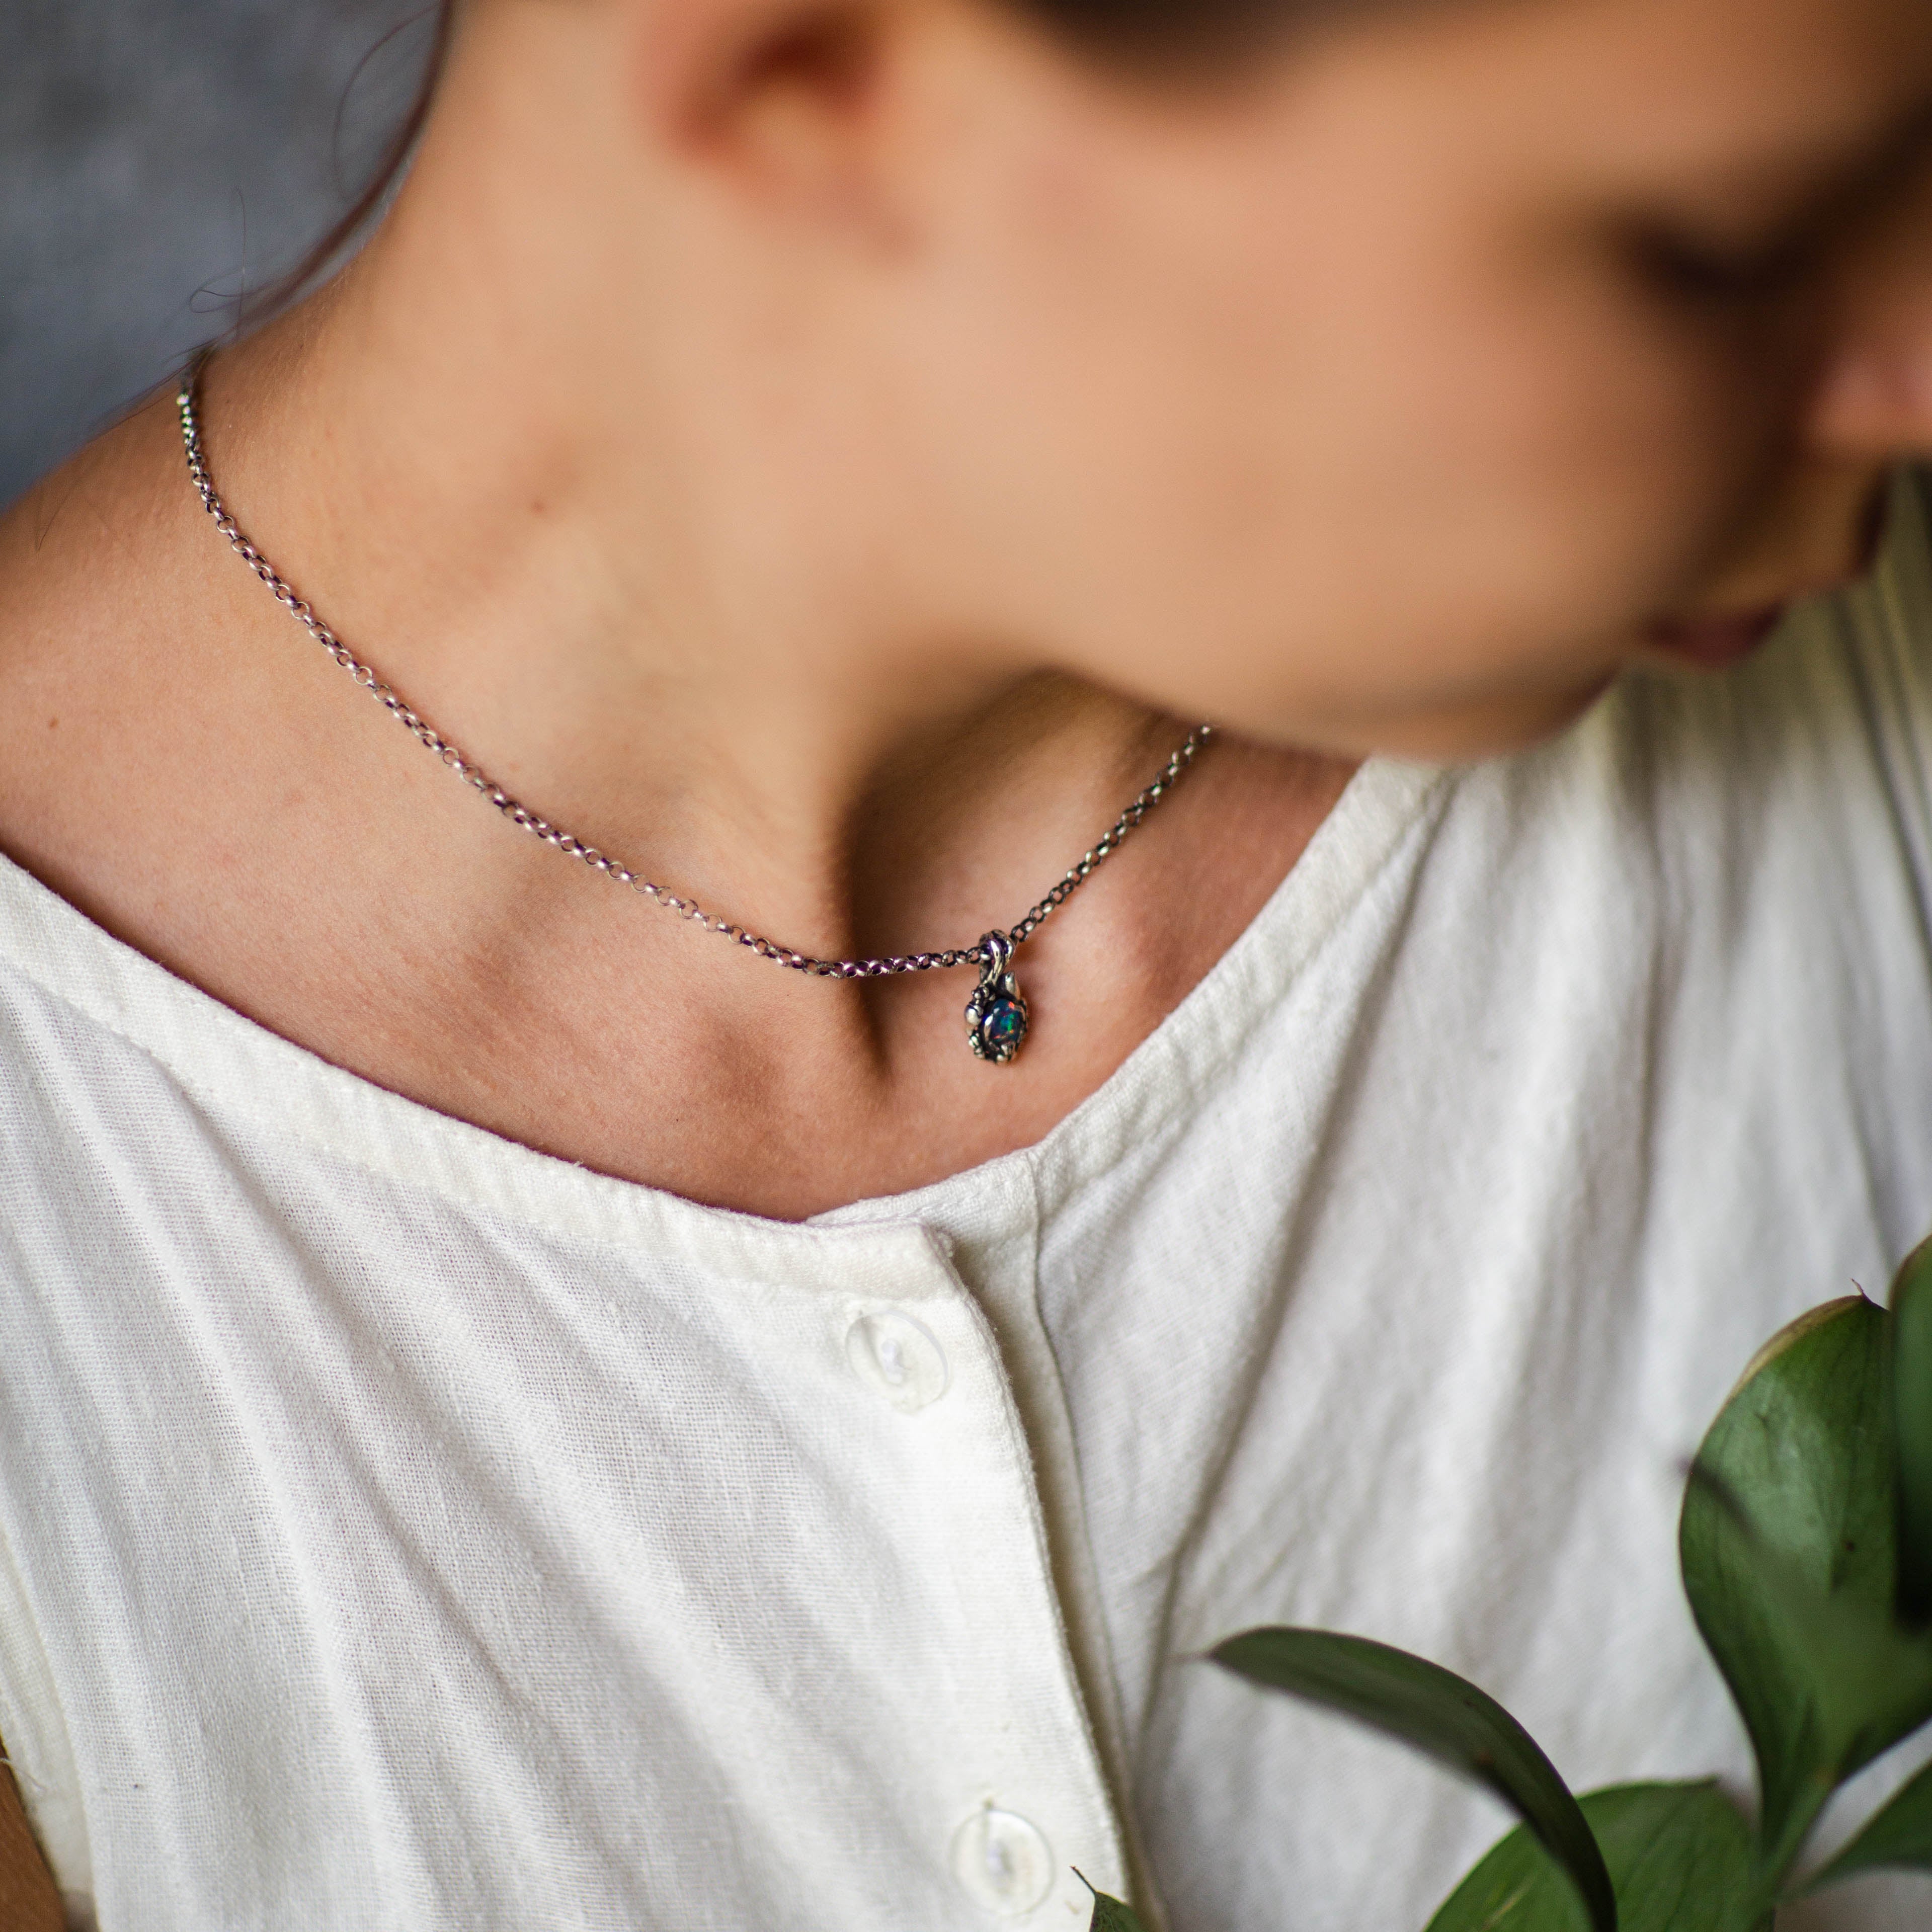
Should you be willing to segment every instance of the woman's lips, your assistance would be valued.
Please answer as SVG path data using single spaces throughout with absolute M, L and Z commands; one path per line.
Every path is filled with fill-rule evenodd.
M 1678 659 L 1704 668 L 1718 669 L 1739 662 L 1759 649 L 1778 628 L 1786 608 L 1781 604 L 1754 611 L 1728 615 L 1658 620 L 1646 628 L 1645 640 L 1648 646 Z

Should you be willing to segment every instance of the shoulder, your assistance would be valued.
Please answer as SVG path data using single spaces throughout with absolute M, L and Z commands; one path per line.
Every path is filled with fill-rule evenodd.
M 90 826 L 117 789 L 114 775 L 124 741 L 138 734 L 143 705 L 168 663 L 174 584 L 181 574 L 180 506 L 164 488 L 170 404 L 158 395 L 34 488 L 0 519 L 0 848 L 38 870 L 53 869 L 68 852 L 83 871 Z

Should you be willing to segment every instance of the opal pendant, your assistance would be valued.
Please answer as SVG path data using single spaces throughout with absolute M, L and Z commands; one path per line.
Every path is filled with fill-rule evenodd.
M 1030 1010 L 1010 964 L 1014 949 L 1012 940 L 1004 932 L 987 934 L 980 944 L 984 957 L 981 978 L 965 1010 L 969 1042 L 976 1057 L 1000 1065 L 1011 1062 L 1020 1051 L 1030 1030 Z

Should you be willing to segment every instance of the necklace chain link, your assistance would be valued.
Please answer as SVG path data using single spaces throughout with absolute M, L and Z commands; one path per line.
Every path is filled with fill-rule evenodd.
M 991 934 L 970 946 L 900 956 L 847 959 L 818 958 L 781 945 L 707 911 L 695 899 L 673 893 L 525 807 L 411 706 L 339 638 L 248 537 L 217 492 L 206 465 L 195 402 L 200 362 L 184 376 L 176 398 L 189 474 L 202 505 L 224 538 L 280 603 L 344 670 L 449 770 L 480 794 L 514 824 L 662 908 L 786 968 L 816 976 L 853 980 L 989 964 L 988 940 L 1004 937 L 1009 951 L 1027 940 L 1121 844 L 1180 779 L 1213 735 L 1211 725 L 1199 724 L 1109 829 L 1004 935 Z

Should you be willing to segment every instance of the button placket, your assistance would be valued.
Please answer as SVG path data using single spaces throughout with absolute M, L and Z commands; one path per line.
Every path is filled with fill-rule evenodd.
M 1052 1576 L 1044 1569 L 1032 1466 L 1016 1444 L 1015 1405 L 997 1330 L 959 1274 L 951 1248 L 929 1237 L 927 1253 L 868 1254 L 843 1297 L 843 1322 L 827 1338 L 879 1404 L 917 1426 L 853 1418 L 856 1433 L 871 1444 L 867 1484 L 890 1482 L 895 1509 L 914 1494 L 930 1498 L 918 1516 L 935 1595 L 933 1638 L 952 1635 L 941 1676 L 957 1678 L 960 1700 L 946 1757 L 934 1759 L 921 1805 L 928 1840 L 961 1906 L 986 1924 L 1040 1924 L 1049 1906 L 1055 1922 L 1084 1923 L 1088 1904 L 1070 1869 L 1076 1862 L 1108 1890 L 1126 1892 L 1117 1832 L 1063 1632 L 1052 1614 Z M 1007 1810 L 995 1794 L 1010 1791 L 1024 1810 Z

